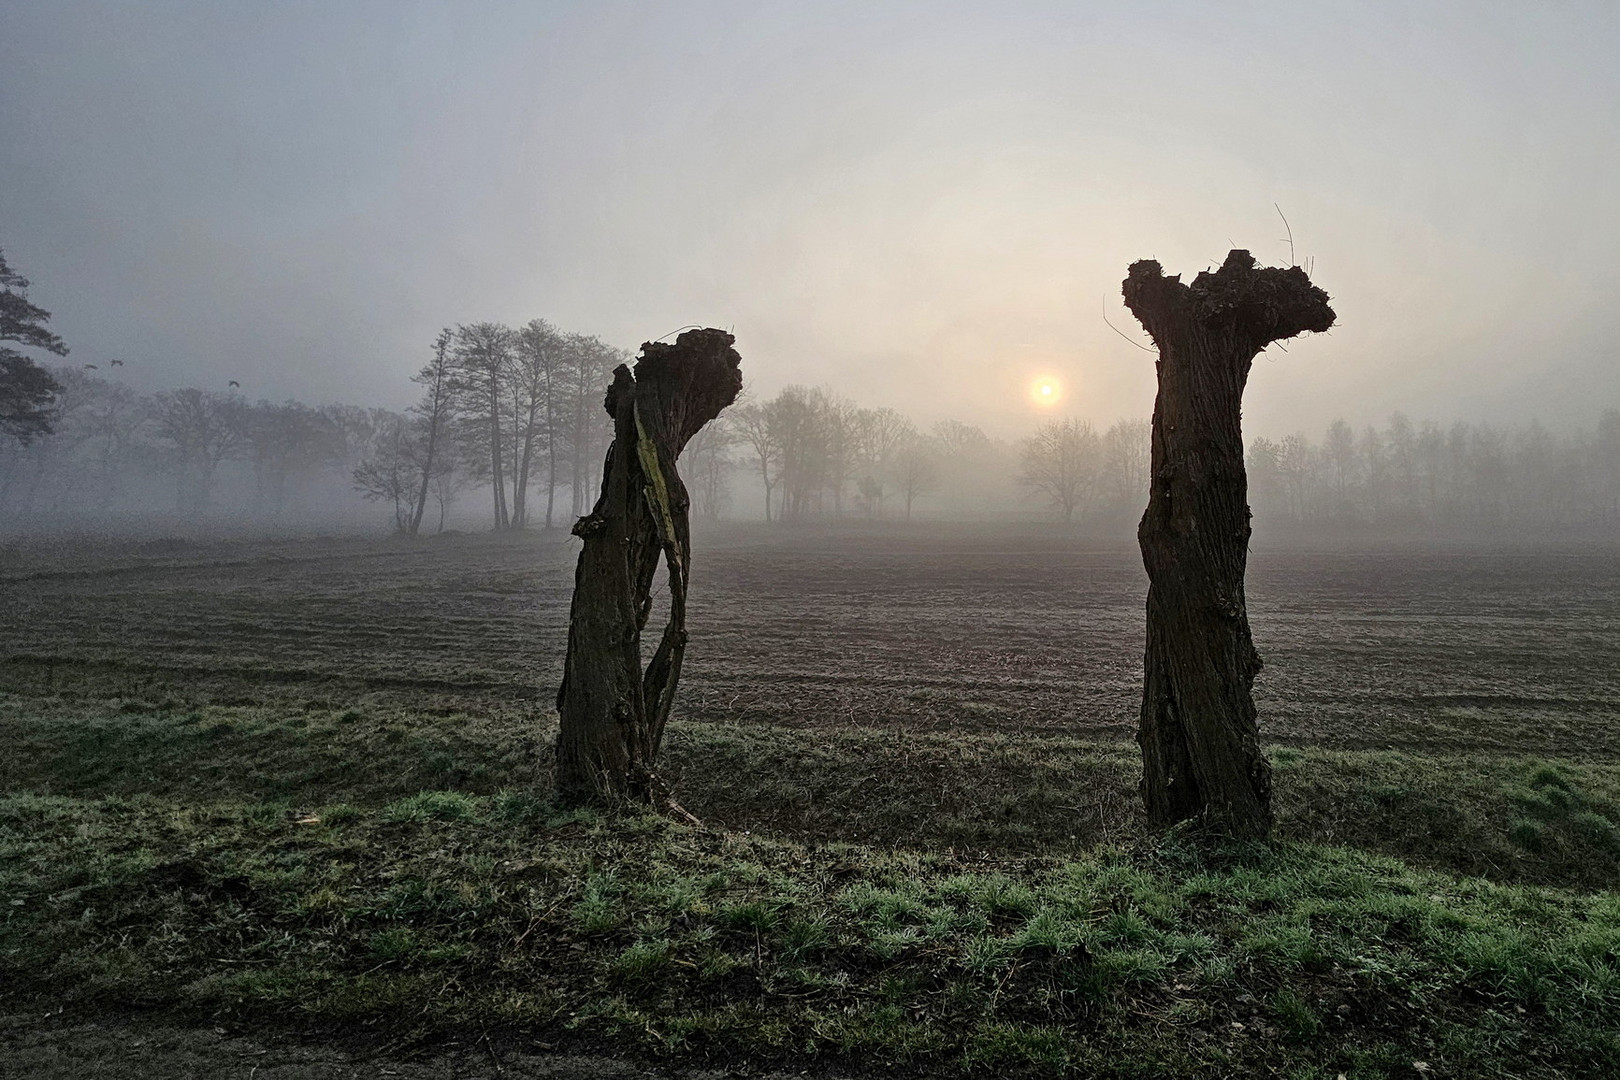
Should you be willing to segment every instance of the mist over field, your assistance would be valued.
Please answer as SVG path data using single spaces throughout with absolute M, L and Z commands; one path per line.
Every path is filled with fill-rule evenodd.
M 1612 3 L 764 2 L 13 0 L 0 6 L 0 1076 L 626 1078 L 1099 1077 L 1562 1080 L 1613 1075 L 1620 1052 L 1620 71 L 1620 8 Z
M 161 530 L 212 517 L 219 527 L 387 528 L 352 491 L 354 470 L 380 457 L 442 327 L 530 324 L 596 343 L 567 396 L 596 394 L 613 359 L 694 322 L 733 330 L 756 405 L 795 387 L 822 391 L 835 409 L 891 410 L 924 451 L 897 465 L 892 432 L 832 431 L 817 494 L 793 496 L 802 513 L 903 518 L 897 483 L 917 517 L 1133 519 L 1124 494 L 1139 479 L 1117 447 L 1086 450 L 1089 492 L 1053 497 L 1019 483 L 1021 445 L 1053 420 L 1089 425 L 1098 436 L 1152 412 L 1152 352 L 1118 294 L 1126 265 L 1147 256 L 1189 279 L 1238 246 L 1277 266 L 1298 262 L 1336 299 L 1339 324 L 1298 353 L 1264 352 L 1244 402 L 1247 439 L 1261 438 L 1257 519 L 1476 530 L 1540 522 L 1603 531 L 1614 516 L 1620 365 L 1613 364 L 1617 167 L 1612 64 L 1620 23 L 1607 5 L 1460 8 L 1135 5 L 1128 13 L 1037 2 L 994 13 L 967 5 L 449 5 L 50 4 L 10 5 L 0 40 L 0 247 L 71 350 L 61 433 L 24 454 L 4 445 L 4 527 L 105 524 L 126 512 Z M 606 418 L 547 415 L 545 438 L 568 444 L 520 481 L 554 488 L 574 515 L 597 467 Z M 719 448 L 717 515 L 762 519 L 768 471 L 738 442 Z M 230 446 L 191 451 L 156 398 L 188 391 L 220 398 Z M 450 520 L 477 529 L 481 456 L 467 452 Z M 185 494 L 179 472 L 217 472 L 208 492 Z

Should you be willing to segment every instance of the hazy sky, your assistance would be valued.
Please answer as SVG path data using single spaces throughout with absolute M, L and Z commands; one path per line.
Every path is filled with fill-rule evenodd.
M 1250 433 L 1319 432 L 1337 415 L 1362 425 L 1399 408 L 1416 417 L 1505 419 L 1523 413 L 1562 428 L 1620 404 L 1620 63 L 1620 4 L 862 3 L 225 3 L 0 2 L 0 243 L 81 363 L 125 359 L 119 375 L 147 389 L 240 381 L 248 396 L 403 405 L 437 328 L 462 321 L 544 319 L 630 347 L 693 322 L 734 328 L 750 385 L 763 396 L 790 382 L 827 383 L 865 403 L 899 406 L 924 422 L 955 415 L 1012 436 L 1036 422 L 1025 388 L 1040 373 L 1064 380 L 1063 410 L 1102 423 L 1151 410 L 1152 361 L 1104 325 L 1137 332 L 1117 293 L 1128 263 L 1149 256 L 1190 277 L 1237 246 L 1286 265 L 1282 207 L 1300 259 L 1335 300 L 1341 327 L 1266 353 L 1251 379 L 1246 422 Z

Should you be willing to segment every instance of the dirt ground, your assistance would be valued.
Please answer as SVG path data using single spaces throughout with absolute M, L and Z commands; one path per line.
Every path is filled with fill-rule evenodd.
M 379 698 L 450 708 L 485 704 L 546 710 L 560 671 L 576 543 L 562 538 L 453 536 L 410 544 L 380 541 L 12 545 L 0 560 L 0 684 L 28 693 L 67 688 L 104 695 L 173 692 L 224 701 L 243 694 L 343 701 Z M 903 726 L 911 730 L 1048 731 L 1126 741 L 1135 732 L 1146 582 L 1134 549 L 1088 546 L 1065 536 L 983 528 L 780 532 L 754 528 L 698 536 L 688 622 L 691 639 L 676 716 L 808 726 Z M 1250 557 L 1249 611 L 1265 666 L 1256 688 L 1265 736 L 1275 741 L 1350 748 L 1492 750 L 1614 759 L 1620 746 L 1620 553 L 1612 549 L 1260 550 Z
M 182 1028 L 114 1018 L 95 1023 L 58 1023 L 48 1017 L 0 1017 L 0 1075 L 31 1080 L 349 1080 L 395 1077 L 404 1080 L 715 1080 L 744 1076 L 758 1080 L 785 1080 L 805 1074 L 683 1068 L 670 1069 L 588 1055 L 521 1052 L 484 1045 L 415 1057 L 387 1051 L 349 1051 L 326 1045 L 274 1039 L 217 1028 Z M 817 1073 L 818 1080 L 839 1080 L 833 1074 Z

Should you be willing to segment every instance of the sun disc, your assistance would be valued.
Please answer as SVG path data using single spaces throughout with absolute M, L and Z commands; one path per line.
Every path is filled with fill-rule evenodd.
M 1057 379 L 1047 376 L 1038 378 L 1031 384 L 1030 391 L 1031 397 L 1035 404 L 1042 406 L 1051 406 L 1056 404 L 1062 399 L 1062 385 Z

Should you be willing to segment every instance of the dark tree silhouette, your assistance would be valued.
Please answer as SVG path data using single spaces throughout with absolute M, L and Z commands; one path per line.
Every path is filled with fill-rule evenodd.
M 492 321 L 457 326 L 454 333 L 453 356 L 458 411 L 467 419 L 470 440 L 488 456 L 493 503 L 494 530 L 501 531 L 511 528 L 511 507 L 506 491 L 507 463 L 504 459 L 503 407 L 508 391 L 508 375 L 517 336 L 510 328 Z
M 445 327 L 435 339 L 432 360 L 411 379 L 424 389 L 423 396 L 412 409 L 420 429 L 423 445 L 419 484 L 406 532 L 413 536 L 418 534 L 432 481 L 439 466 L 439 458 L 447 449 L 449 430 L 454 417 L 454 389 L 455 371 L 452 360 L 453 331 Z
M 1255 355 L 1272 342 L 1332 327 L 1335 318 L 1326 293 L 1311 284 L 1302 268 L 1257 268 L 1249 252 L 1233 249 L 1218 272 L 1201 272 L 1190 286 L 1164 274 L 1156 260 L 1134 262 L 1122 287 L 1126 304 L 1158 344 L 1158 393 L 1152 420 L 1150 501 L 1139 526 L 1139 541 L 1149 579 L 1144 697 L 1138 737 L 1145 763 L 1141 789 L 1150 821 L 1160 828 L 1191 819 L 1215 832 L 1241 837 L 1264 837 L 1271 827 L 1270 768 L 1259 746 L 1252 683 L 1261 665 L 1247 623 L 1244 579 L 1250 524 L 1240 418 L 1242 393 Z
M 682 333 L 674 344 L 646 343 L 634 368 L 618 365 L 603 403 L 614 424 L 599 496 L 591 512 L 578 520 L 572 531 L 584 541 L 577 567 L 563 679 L 557 698 L 560 726 L 556 747 L 556 786 L 559 799 L 574 804 L 628 798 L 674 808 L 654 771 L 680 672 L 686 639 L 684 616 L 690 559 L 687 491 L 676 470 L 676 460 L 690 439 L 738 396 L 742 382 L 732 334 L 704 328 Z M 641 635 L 652 607 L 651 587 L 661 560 L 667 568 L 669 617 L 654 655 L 642 671 Z
M 56 379 L 32 360 L 8 345 L 0 344 L 0 434 L 27 446 L 36 438 L 50 433 L 56 396 L 62 389 Z M 62 356 L 69 350 L 59 337 L 44 327 L 51 315 L 27 300 L 28 280 L 10 268 L 0 250 L 0 343 L 10 342 Z

